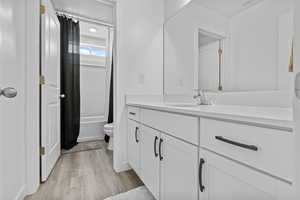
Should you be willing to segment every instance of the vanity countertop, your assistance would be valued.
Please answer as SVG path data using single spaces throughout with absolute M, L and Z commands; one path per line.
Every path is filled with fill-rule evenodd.
M 171 104 L 160 102 L 127 102 L 127 106 L 132 106 L 161 111 L 171 112 L 176 113 L 195 116 L 205 117 L 233 121 L 237 121 L 243 123 L 247 123 L 256 125 L 265 126 L 271 128 L 279 129 L 287 131 L 293 131 L 294 125 L 293 116 L 293 112 L 291 108 L 269 107 L 238 106 L 232 105 L 201 105 L 194 107 L 178 107 Z

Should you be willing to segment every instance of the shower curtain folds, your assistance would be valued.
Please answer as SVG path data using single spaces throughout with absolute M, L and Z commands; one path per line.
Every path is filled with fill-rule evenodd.
M 65 98 L 61 102 L 61 145 L 62 149 L 70 149 L 76 145 L 79 134 L 80 126 L 80 33 L 79 22 L 74 22 L 73 20 L 62 15 L 63 16 L 58 16 L 60 23 L 61 33 L 60 41 L 61 39 L 61 93 L 65 94 Z

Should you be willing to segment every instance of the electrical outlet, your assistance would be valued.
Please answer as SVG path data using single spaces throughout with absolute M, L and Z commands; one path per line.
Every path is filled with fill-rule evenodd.
M 184 81 L 181 79 L 180 78 L 177 82 L 177 87 L 183 87 L 184 85 Z
M 138 84 L 143 85 L 145 82 L 145 75 L 143 74 L 139 74 L 138 79 Z

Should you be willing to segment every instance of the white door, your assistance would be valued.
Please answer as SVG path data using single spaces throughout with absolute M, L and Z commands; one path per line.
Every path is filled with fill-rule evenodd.
M 24 123 L 25 117 L 25 94 L 24 90 L 25 81 L 24 77 L 25 73 L 25 38 L 26 34 L 25 27 L 25 0 L 18 1 L 2 0 L 0 3 L 0 85 L 1 90 L 0 95 L 0 200 L 10 200 L 20 198 L 24 195 L 25 189 L 24 187 L 25 183 L 25 127 Z M 14 96 L 14 98 L 7 98 Z M 13 87 L 10 89 L 7 87 Z M 15 95 L 17 91 L 17 96 Z
M 262 173 L 253 169 L 217 155 L 208 151 L 202 149 L 200 150 L 199 183 L 199 191 L 202 186 L 200 193 L 200 200 L 284 200 L 282 199 L 289 200 L 292 196 L 292 185 L 281 181 L 275 178 Z
M 60 129 L 60 25 L 50 0 L 45 0 L 41 2 L 45 8 L 45 12 L 41 16 L 41 36 L 42 40 L 41 45 L 42 57 L 41 74 L 44 78 L 44 83 L 42 83 L 41 102 L 41 141 L 43 150 L 41 162 L 41 171 L 42 169 L 41 177 L 42 181 L 46 181 L 60 155 L 61 151 L 61 147 L 60 140 L 61 142 Z
M 139 124 L 136 122 L 132 120 L 128 120 L 128 133 L 127 131 L 128 137 L 128 143 L 127 141 L 128 147 L 128 161 L 130 165 L 137 174 L 140 175 L 140 135 Z
M 161 158 L 161 181 L 160 200 L 198 200 L 198 149 L 197 147 L 174 138 L 163 134 L 162 133 L 161 138 L 159 145 L 162 153 Z
M 141 165 L 140 169 L 141 179 L 142 179 L 144 183 L 151 192 L 156 199 L 159 199 L 159 176 L 160 164 L 158 148 L 159 142 L 160 133 L 157 131 L 148 127 L 142 126 L 141 127 L 141 146 L 140 144 L 141 154 L 140 156 L 141 160 Z

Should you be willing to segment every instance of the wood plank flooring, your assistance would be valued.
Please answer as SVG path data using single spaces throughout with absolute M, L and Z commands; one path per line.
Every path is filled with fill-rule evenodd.
M 102 141 L 97 141 L 100 143 L 89 143 L 83 144 L 70 151 L 64 152 L 56 165 L 47 182 L 43 183 L 36 194 L 35 194 L 24 199 L 27 200 L 103 200 L 108 197 L 130 190 L 144 184 L 141 181 L 133 171 L 118 173 L 114 172 L 112 165 L 112 152 L 106 150 L 106 144 Z

